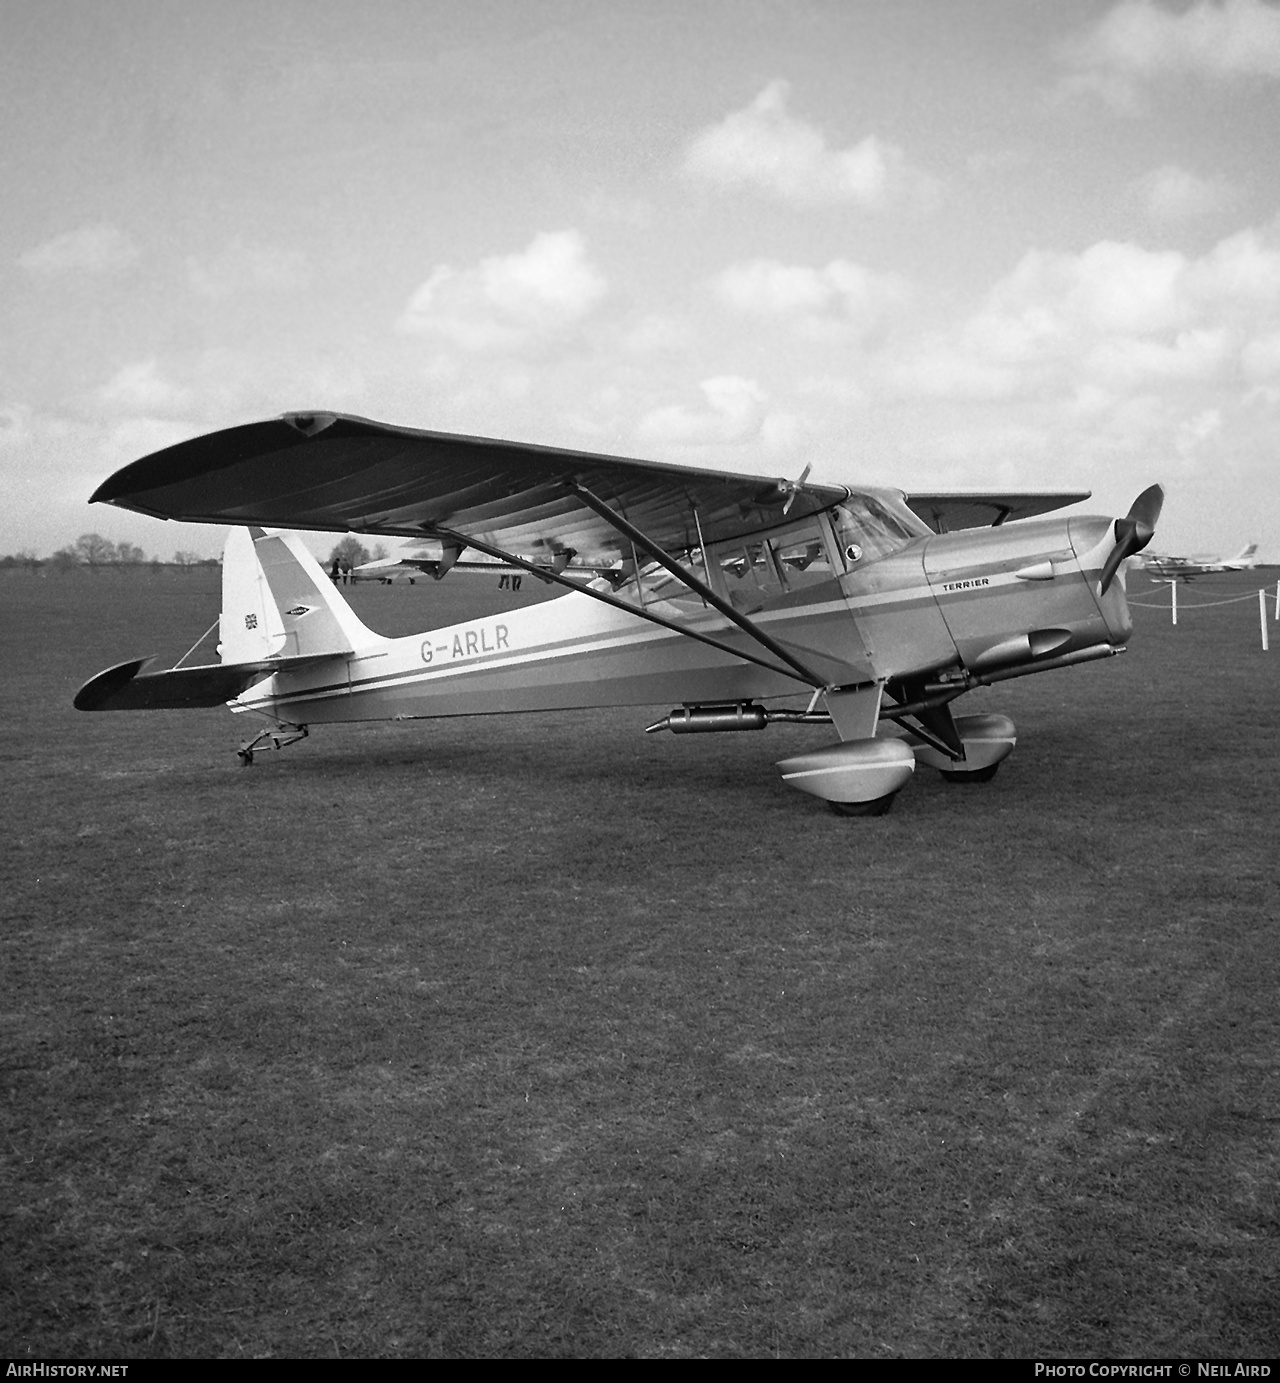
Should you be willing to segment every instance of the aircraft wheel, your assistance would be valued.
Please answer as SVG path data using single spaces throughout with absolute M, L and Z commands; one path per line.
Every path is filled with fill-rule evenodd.
M 985 783 L 991 781 L 995 776 L 1000 766 L 998 762 L 973 771 L 955 771 L 941 770 L 941 775 L 946 781 L 954 783 Z
M 828 801 L 828 806 L 833 813 L 842 817 L 877 817 L 886 815 L 891 809 L 898 793 L 894 792 L 868 802 L 845 802 Z
M 241 762 L 241 766 L 246 768 L 252 766 L 254 761 L 254 755 L 252 750 L 238 750 L 237 753 Z

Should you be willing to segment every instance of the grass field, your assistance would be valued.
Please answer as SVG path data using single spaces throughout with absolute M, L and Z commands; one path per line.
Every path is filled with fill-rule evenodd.
M 772 763 L 823 738 L 798 726 L 727 736 L 643 736 L 646 710 L 331 728 L 242 770 L 233 751 L 245 724 L 222 712 L 79 715 L 70 697 L 100 667 L 151 650 L 176 659 L 217 614 L 217 573 L 137 572 L 0 581 L 5 811 L 0 897 L 3 1147 L 0 1355 L 15 1356 L 1273 1356 L 1280 1345 L 1280 1026 L 1275 784 L 1280 767 L 1280 626 L 1261 652 L 1256 601 L 1191 609 L 1276 579 L 1276 572 L 1207 579 L 1181 593 L 1180 623 L 1144 608 L 1125 658 L 1003 685 L 961 704 L 1014 716 L 1021 746 L 989 786 L 952 786 L 922 769 L 887 818 L 846 821 L 782 785 Z M 354 590 L 358 612 L 389 634 L 450 621 L 501 597 L 490 581 Z M 1167 592 L 1133 577 L 1131 595 L 1167 602 Z

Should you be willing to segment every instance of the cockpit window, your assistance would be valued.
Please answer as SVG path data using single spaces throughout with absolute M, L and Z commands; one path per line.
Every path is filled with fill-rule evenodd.
M 916 537 L 927 536 L 930 530 L 903 504 L 886 495 L 878 496 L 867 492 L 850 496 L 833 514 L 837 544 L 847 567 L 852 567 L 896 551 Z
M 815 519 L 790 528 L 781 536 L 728 544 L 715 550 L 724 586 L 734 607 L 745 613 L 753 613 L 767 602 L 833 577 L 821 523 Z
M 794 590 L 804 586 L 832 579 L 832 573 L 821 531 L 816 528 L 804 533 L 781 541 L 775 546 L 775 553 L 784 581 L 789 589 Z

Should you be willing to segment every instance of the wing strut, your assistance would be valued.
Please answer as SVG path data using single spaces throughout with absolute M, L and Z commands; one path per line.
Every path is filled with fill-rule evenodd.
M 764 648 L 793 668 L 800 679 L 815 687 L 824 687 L 828 683 L 794 657 L 788 650 L 717 594 L 705 583 L 679 564 L 662 549 L 578 481 L 574 480 L 567 483 L 581 500 L 710 605 L 739 627 Z
M 587 585 L 484 542 L 472 536 L 441 528 L 431 530 L 432 535 L 465 545 L 523 569 L 531 574 L 589 596 L 605 604 L 712 647 L 735 658 L 755 664 L 779 675 L 806 682 L 818 688 L 827 685 L 811 674 L 797 672 L 749 652 L 731 646 L 717 639 L 660 615 L 642 605 L 638 607 Z M 680 579 L 687 580 L 687 574 L 680 572 Z M 637 590 L 640 585 L 637 571 Z

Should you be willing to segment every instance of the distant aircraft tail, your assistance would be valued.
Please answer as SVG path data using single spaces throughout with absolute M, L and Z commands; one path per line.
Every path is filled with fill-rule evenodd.
M 296 533 L 267 534 L 261 529 L 236 528 L 228 534 L 223 557 L 223 594 L 218 651 L 223 663 L 244 663 L 269 658 L 310 657 L 351 652 L 358 645 L 379 642 L 379 637 L 358 619 Z
M 1249 543 L 1236 558 L 1232 559 L 1235 562 L 1248 565 L 1252 565 L 1256 563 L 1257 543 Z

